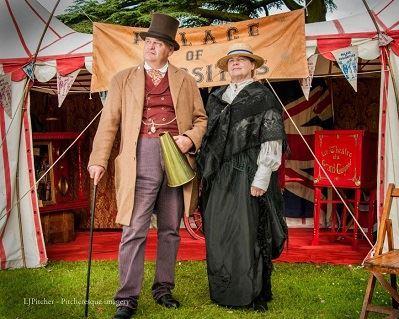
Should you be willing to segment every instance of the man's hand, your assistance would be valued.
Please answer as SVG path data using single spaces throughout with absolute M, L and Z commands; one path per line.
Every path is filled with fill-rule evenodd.
M 92 165 L 88 167 L 89 175 L 90 173 L 90 178 L 94 179 L 94 185 L 97 185 L 100 180 L 102 177 L 105 171 L 105 168 L 99 165 Z
M 183 154 L 185 154 L 190 151 L 190 150 L 193 146 L 194 145 L 192 141 L 189 137 L 183 135 L 179 135 L 173 137 L 177 145 Z
M 257 197 L 259 197 L 263 195 L 266 191 L 260 188 L 253 186 L 251 186 L 251 195 Z

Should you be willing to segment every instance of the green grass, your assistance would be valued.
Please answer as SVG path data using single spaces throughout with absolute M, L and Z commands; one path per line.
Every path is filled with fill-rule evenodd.
M 211 319 L 222 318 L 236 319 L 241 318 L 288 318 L 292 319 L 307 318 L 358 318 L 368 274 L 365 270 L 356 267 L 306 264 L 291 264 L 277 263 L 273 275 L 273 287 L 274 299 L 269 305 L 269 311 L 265 313 L 257 313 L 247 310 L 230 310 L 211 303 L 209 299 L 205 263 L 201 262 L 179 262 L 176 269 L 176 285 L 174 296 L 181 301 L 182 307 L 177 310 L 169 310 L 155 304 L 150 292 L 154 271 L 154 263 L 146 262 L 144 286 L 139 302 L 137 318 L 207 318 Z M 10 319 L 17 318 L 38 318 L 43 319 L 84 318 L 84 304 L 78 304 L 85 300 L 86 262 L 57 262 L 48 264 L 47 268 L 0 271 L 0 318 Z M 117 262 L 93 262 L 92 271 L 91 300 L 97 305 L 90 306 L 90 318 L 111 318 L 114 313 L 113 296 L 118 285 Z M 389 298 L 378 288 L 376 302 L 387 305 Z M 52 304 L 36 304 L 28 305 L 28 298 L 35 298 L 39 301 L 46 301 Z M 369 318 L 379 318 L 377 315 Z

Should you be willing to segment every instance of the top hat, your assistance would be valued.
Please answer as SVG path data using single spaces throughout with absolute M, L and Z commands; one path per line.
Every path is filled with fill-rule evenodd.
M 243 43 L 235 43 L 230 46 L 226 55 L 218 60 L 217 63 L 217 67 L 218 67 L 224 71 L 228 71 L 227 64 L 229 59 L 234 56 L 241 56 L 246 57 L 252 60 L 255 64 L 255 68 L 258 68 L 264 64 L 264 59 L 261 57 L 257 55 L 253 54 L 252 49 L 249 44 Z
M 149 29 L 145 32 L 140 32 L 139 35 L 144 41 L 146 37 L 151 37 L 156 38 L 173 46 L 175 51 L 179 50 L 180 46 L 175 40 L 176 33 L 179 26 L 179 21 L 172 17 L 165 14 L 157 13 L 153 13 L 151 23 Z

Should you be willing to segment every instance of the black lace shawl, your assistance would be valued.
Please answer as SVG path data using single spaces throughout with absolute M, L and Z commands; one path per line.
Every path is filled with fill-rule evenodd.
M 221 99 L 227 87 L 223 87 L 217 90 L 210 95 L 206 108 L 208 116 L 208 123 L 207 132 L 203 139 L 201 148 L 197 156 L 197 160 L 200 173 L 204 182 L 212 180 L 213 177 L 220 168 L 223 162 L 228 160 L 237 154 L 253 147 L 258 147 L 266 141 L 283 140 L 283 146 L 286 140 L 283 123 L 281 106 L 271 91 L 259 82 L 253 82 L 242 89 L 230 105 Z

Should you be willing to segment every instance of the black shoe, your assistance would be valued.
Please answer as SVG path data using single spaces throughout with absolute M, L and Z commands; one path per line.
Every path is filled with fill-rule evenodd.
M 257 299 L 253 301 L 251 307 L 254 311 L 263 312 L 267 311 L 268 310 L 268 306 L 266 301 L 262 301 L 262 300 Z
M 273 300 L 273 296 L 271 292 L 270 294 L 266 294 L 260 295 L 256 298 L 261 301 L 269 302 Z
M 136 310 L 136 308 L 132 308 L 125 306 L 119 306 L 118 308 L 117 306 L 117 310 L 113 318 L 114 319 L 129 319 L 135 314 Z
M 167 308 L 179 308 L 180 306 L 180 302 L 173 298 L 171 294 L 166 294 L 157 299 L 156 302 L 161 305 Z

